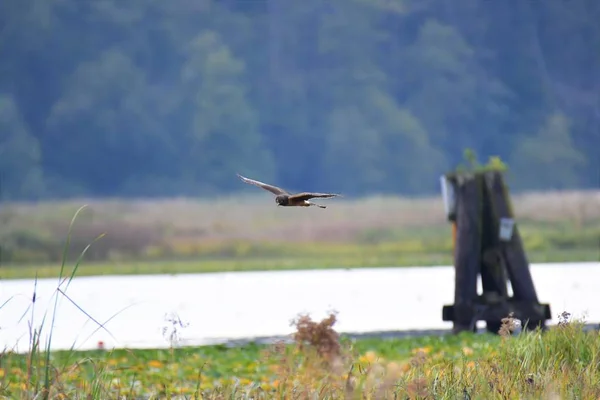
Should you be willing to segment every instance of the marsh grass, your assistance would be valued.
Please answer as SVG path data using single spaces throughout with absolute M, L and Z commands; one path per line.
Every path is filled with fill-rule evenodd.
M 407 266 L 429 266 L 452 265 L 451 252 L 437 253 L 406 253 L 398 254 L 390 251 L 366 252 L 353 256 L 353 252 L 335 257 L 330 255 L 316 256 L 286 256 L 263 258 L 255 257 L 225 258 L 227 257 L 190 260 L 89 262 L 79 268 L 77 276 L 176 274 L 229 272 L 303 270 L 339 268 L 391 268 Z M 591 248 L 587 249 L 559 249 L 528 251 L 527 256 L 530 263 L 597 262 L 600 258 L 600 248 Z M 37 277 L 42 278 L 54 278 L 58 273 L 60 267 L 52 264 L 34 265 L 4 265 L 0 270 L 0 279 L 24 279 Z
M 194 201 L 190 199 L 151 200 L 94 200 L 78 218 L 66 258 L 74 263 L 83 249 L 100 234 L 105 233 L 105 237 L 86 252 L 86 267 L 78 273 L 82 275 L 114 274 L 200 272 L 338 267 L 422 265 L 450 264 L 452 246 L 451 229 L 443 214 L 441 198 L 417 198 L 373 197 L 365 199 L 336 201 L 326 210 L 305 210 L 277 208 L 267 195 L 251 198 Z M 514 196 L 515 211 L 527 254 L 531 262 L 597 261 L 600 256 L 600 192 L 582 192 L 533 193 Z M 47 266 L 61 263 L 64 255 L 61 240 L 67 227 L 64 221 L 66 215 L 76 210 L 76 203 L 72 201 L 37 204 L 4 204 L 0 213 L 0 241 L 4 264 L 0 274 L 3 279 L 33 277 L 36 269 L 41 277 L 57 276 L 58 268 Z
M 244 347 L 209 346 L 196 348 L 174 348 L 159 350 L 125 350 L 73 352 L 56 352 L 49 358 L 51 365 L 30 355 L 3 354 L 0 372 L 0 395 L 13 399 L 34 399 L 36 392 L 28 385 L 29 377 L 25 371 L 30 359 L 42 370 L 53 371 L 47 399 L 312 399 L 568 399 L 575 398 L 596 399 L 600 394 L 600 338 L 597 331 L 584 331 L 582 321 L 571 321 L 565 316 L 558 324 L 544 332 L 534 331 L 511 332 L 512 317 L 506 318 L 500 335 L 463 333 L 458 335 L 381 340 L 374 339 L 352 340 L 335 332 L 336 315 L 332 314 L 321 321 L 313 321 L 309 316 L 299 316 L 293 323 L 295 330 L 287 344 L 282 342 L 267 346 L 251 344 Z
M 91 320 L 98 325 L 98 329 L 105 329 L 103 325 L 82 309 L 67 294 L 68 288 L 74 278 L 87 251 L 96 240 L 100 239 L 103 235 L 99 236 L 82 250 L 71 271 L 67 274 L 66 260 L 72 235 L 72 229 L 79 213 L 86 207 L 84 206 L 78 209 L 71 219 L 63 252 L 63 261 L 59 270 L 57 286 L 53 296 L 54 301 L 50 310 L 46 309 L 41 322 L 39 326 L 33 326 L 37 302 L 37 275 L 34 279 L 34 287 L 30 304 L 24 315 L 30 312 L 29 329 L 29 346 L 26 358 L 25 373 L 23 370 L 11 369 L 12 374 L 27 377 L 19 385 L 20 393 L 18 398 L 47 400 L 56 397 L 61 398 L 62 388 L 60 378 L 65 370 L 65 366 L 56 365 L 51 362 L 52 354 L 51 350 L 53 330 L 60 300 L 65 299 L 74 305 Z M 0 385 L 0 395 L 6 395 L 10 398 L 14 398 L 7 386 Z M 75 353 L 73 344 L 64 361 L 68 363 Z M 46 327 L 48 332 L 45 344 L 41 343 L 40 339 Z M 3 364 L 6 355 L 11 353 L 3 352 L 0 356 L 0 360 Z M 10 306 L 10 298 L 3 303 L 2 307 Z M 48 327 L 46 320 L 48 316 L 48 311 L 52 311 Z M 5 369 L 0 369 L 2 379 L 6 374 Z

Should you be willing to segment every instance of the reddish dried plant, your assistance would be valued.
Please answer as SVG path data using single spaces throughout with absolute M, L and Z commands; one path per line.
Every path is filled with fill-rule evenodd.
M 341 347 L 339 339 L 339 334 L 332 328 L 336 321 L 336 317 L 335 313 L 331 313 L 328 317 L 319 322 L 315 322 L 307 315 L 301 315 L 291 323 L 296 327 L 296 331 L 293 336 L 294 340 L 301 351 L 309 347 L 315 350 L 320 357 L 326 360 L 330 361 L 339 357 L 341 352 Z

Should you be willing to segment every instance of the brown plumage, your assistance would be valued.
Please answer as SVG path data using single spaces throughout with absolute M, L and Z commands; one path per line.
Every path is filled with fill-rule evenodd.
M 325 198 L 340 197 L 340 194 L 324 193 L 304 192 L 292 194 L 281 188 L 255 180 L 247 178 L 238 174 L 236 175 L 244 182 L 259 187 L 276 195 L 275 200 L 278 206 L 296 206 L 303 207 L 316 206 L 322 208 L 327 208 L 325 206 L 308 201 L 313 198 Z

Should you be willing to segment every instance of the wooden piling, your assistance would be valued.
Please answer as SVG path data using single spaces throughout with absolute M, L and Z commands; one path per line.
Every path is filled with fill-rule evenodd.
M 490 170 L 448 175 L 448 181 L 452 183 L 456 197 L 455 211 L 451 219 L 453 223 L 454 258 L 455 280 L 454 305 L 443 306 L 443 321 L 453 321 L 453 331 L 474 330 L 477 321 L 486 321 L 487 330 L 498 333 L 502 319 L 512 313 L 530 328 L 543 327 L 546 320 L 551 318 L 549 305 L 539 303 L 519 233 L 510 202 L 508 191 L 500 171 Z M 503 219 L 513 223 L 512 235 L 503 238 L 501 234 L 504 230 Z M 477 294 L 477 281 L 479 275 L 482 280 L 482 295 Z M 509 298 L 507 284 L 509 279 L 513 290 L 513 296 Z
M 480 189 L 479 183 L 475 177 L 464 176 L 454 181 L 457 198 L 461 200 L 456 204 L 457 245 L 454 252 L 455 279 L 456 283 L 454 296 L 455 306 L 454 331 L 473 330 L 474 306 L 477 295 L 477 276 L 480 260 L 478 251 L 472 249 L 479 249 L 481 245 L 481 236 L 479 228 L 480 203 L 478 193 Z

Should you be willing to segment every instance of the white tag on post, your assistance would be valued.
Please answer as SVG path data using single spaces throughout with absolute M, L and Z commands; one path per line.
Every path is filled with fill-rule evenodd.
M 499 233 L 500 240 L 505 241 L 510 241 L 512 237 L 514 228 L 514 220 L 511 218 L 501 218 L 500 220 Z

